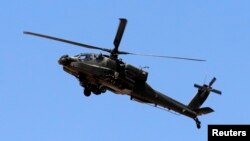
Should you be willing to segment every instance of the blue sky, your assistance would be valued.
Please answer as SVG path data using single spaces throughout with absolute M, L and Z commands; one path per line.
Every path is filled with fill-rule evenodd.
M 187 140 L 207 140 L 207 124 L 250 124 L 249 98 L 250 47 L 250 2 L 246 0 L 232 1 L 234 0 L 172 1 L 168 0 L 150 1 L 137 0 L 121 1 L 116 0 L 102 1 L 93 0 L 89 1 L 82 0 L 66 1 L 53 0 L 31 1 L 26 0 L 20 1 L 9 0 L 0 2 L 1 31 L 0 36 L 1 45 L 0 74 L 1 87 L 0 102 L 0 140 L 38 141 L 69 140 L 79 141 L 84 140 L 96 141 L 105 140 L 118 140 L 122 141 L 133 140 L 174 140 L 178 141 Z M 99 96 L 83 97 L 82 89 L 76 79 L 63 71 L 56 61 L 60 56 L 66 54 L 73 55 L 83 52 L 89 52 L 100 53 L 100 51 L 90 50 L 48 40 L 31 37 L 21 34 L 25 30 L 47 34 L 103 47 L 112 48 L 112 43 L 116 32 L 120 17 L 128 19 L 127 27 L 120 46 L 121 50 L 138 53 L 180 56 L 207 59 L 205 63 L 132 56 L 120 56 L 126 62 L 138 66 L 149 66 L 149 74 L 148 83 L 158 90 L 177 100 L 186 104 L 192 99 L 197 90 L 193 87 L 193 83 L 208 83 L 212 77 L 216 76 L 218 80 L 213 86 L 223 92 L 222 96 L 211 94 L 204 106 L 212 107 L 216 112 L 200 117 L 203 126 L 199 131 L 192 120 L 183 116 L 177 116 L 168 112 L 129 100 L 128 96 L 115 95 L 109 92 Z

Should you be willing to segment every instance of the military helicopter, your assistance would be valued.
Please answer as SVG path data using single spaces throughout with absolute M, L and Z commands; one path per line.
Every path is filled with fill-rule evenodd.
M 202 86 L 195 84 L 194 86 L 198 88 L 198 92 L 188 105 L 186 105 L 155 90 L 147 83 L 148 72 L 142 69 L 126 63 L 119 59 L 117 55 L 137 55 L 157 57 L 165 58 L 178 59 L 188 60 L 195 61 L 206 61 L 201 59 L 185 58 L 181 57 L 165 56 L 138 54 L 118 50 L 127 22 L 127 20 L 121 17 L 117 33 L 113 43 L 115 48 L 109 49 L 85 44 L 72 41 L 51 36 L 30 32 L 25 31 L 22 33 L 26 34 L 40 37 L 62 42 L 86 48 L 99 50 L 110 53 L 109 55 L 90 53 L 83 53 L 73 56 L 64 55 L 59 58 L 58 63 L 63 66 L 63 70 L 70 74 L 74 76 L 79 80 L 80 84 L 84 89 L 84 95 L 89 97 L 92 93 L 98 95 L 104 93 L 108 90 L 114 93 L 119 94 L 126 95 L 130 96 L 130 99 L 143 103 L 151 104 L 155 106 L 159 106 L 168 110 L 172 110 L 176 112 L 191 118 L 194 120 L 198 129 L 201 127 L 201 123 L 198 119 L 198 116 L 209 113 L 213 112 L 213 109 L 206 107 L 200 108 L 207 98 L 211 91 L 212 92 L 219 94 L 223 93 L 218 90 L 212 88 L 213 83 L 217 80 L 214 77 L 211 82 L 207 85 L 205 84 Z

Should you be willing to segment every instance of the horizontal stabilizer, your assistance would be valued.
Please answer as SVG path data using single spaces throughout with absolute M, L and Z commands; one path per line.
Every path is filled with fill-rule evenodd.
M 215 111 L 209 107 L 204 107 L 196 110 L 194 111 L 198 114 L 196 115 L 201 115 L 211 113 Z

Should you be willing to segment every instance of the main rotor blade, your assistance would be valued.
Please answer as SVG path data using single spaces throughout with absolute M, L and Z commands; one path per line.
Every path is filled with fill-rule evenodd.
M 62 42 L 78 46 L 87 48 L 100 50 L 108 52 L 111 52 L 112 50 L 104 48 L 102 48 L 94 46 L 89 45 L 76 42 L 68 40 L 55 37 L 41 34 L 32 32 L 25 31 L 22 33 L 26 34 L 40 37 L 49 39 Z
M 120 51 L 119 54 L 126 54 L 137 55 L 142 56 L 157 57 L 161 58 L 176 59 L 184 60 L 195 61 L 207 61 L 202 59 L 189 58 L 181 57 L 169 56 L 157 55 L 143 54 L 130 53 L 128 52 Z
M 120 22 L 116 35 L 116 36 L 113 43 L 114 43 L 115 49 L 114 47 L 114 52 L 115 54 L 118 50 L 118 48 L 122 38 L 126 25 L 127 21 L 127 20 L 122 18 L 121 17 Z

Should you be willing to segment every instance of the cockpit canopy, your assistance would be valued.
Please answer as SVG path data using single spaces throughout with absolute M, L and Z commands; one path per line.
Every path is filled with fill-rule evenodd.
M 75 57 L 81 60 L 82 61 L 90 61 L 91 60 L 103 58 L 103 55 L 101 54 L 87 53 L 82 53 L 75 56 Z

